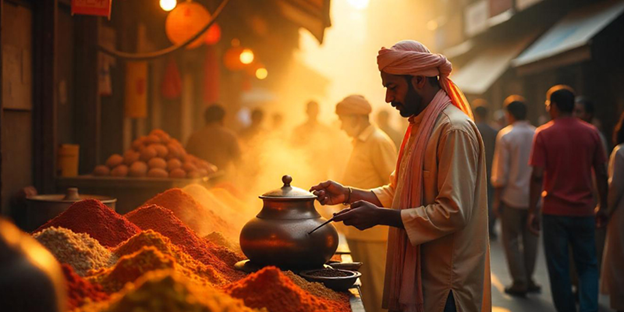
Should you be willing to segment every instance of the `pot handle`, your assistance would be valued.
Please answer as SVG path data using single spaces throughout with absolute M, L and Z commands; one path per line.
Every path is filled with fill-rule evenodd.
M 292 177 L 289 175 L 284 175 L 282 178 L 282 182 L 284 183 L 283 188 L 287 187 L 291 187 Z
M 79 200 L 80 198 L 78 191 L 78 188 L 72 187 L 74 188 L 69 188 L 66 190 L 66 194 L 64 198 L 62 199 L 67 200 Z

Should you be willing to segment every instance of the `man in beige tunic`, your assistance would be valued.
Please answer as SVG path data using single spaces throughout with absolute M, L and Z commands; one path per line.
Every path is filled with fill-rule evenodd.
M 369 102 L 361 95 L 351 95 L 346 97 L 337 104 L 335 111 L 341 123 L 341 128 L 349 137 L 353 138 L 353 148 L 344 172 L 344 177 L 341 182 L 358 188 L 369 189 L 388 184 L 390 175 L 394 169 L 397 157 L 396 147 L 392 141 L 386 134 L 371 123 L 369 118 L 372 108 Z M 362 231 L 352 227 L 346 227 L 344 233 L 354 261 L 363 262 L 363 267 L 359 269 L 362 274 L 362 299 L 367 312 L 377 312 L 382 311 L 382 297 L 384 281 L 388 231 L 387 227 L 375 227 Z
M 352 207 L 337 213 L 334 219 L 362 230 L 378 225 L 390 226 L 384 294 L 384 306 L 393 311 L 417 311 L 438 312 L 445 311 L 480 312 L 491 311 L 489 252 L 485 159 L 483 143 L 476 127 L 470 116 L 470 110 L 460 90 L 447 78 L 453 67 L 442 55 L 431 54 L 427 48 L 415 41 L 401 41 L 389 49 L 381 48 L 378 57 L 378 63 L 386 93 L 386 101 L 399 110 L 402 117 L 409 118 L 410 124 L 401 147 L 397 168 L 391 176 L 389 185 L 369 190 L 357 189 L 343 186 L 333 181 L 327 181 L 311 187 L 321 204 L 349 203 Z

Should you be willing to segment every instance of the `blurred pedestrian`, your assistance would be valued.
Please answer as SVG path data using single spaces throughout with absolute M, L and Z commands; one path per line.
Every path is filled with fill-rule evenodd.
M 241 140 L 248 144 L 263 135 L 266 131 L 263 125 L 264 119 L 264 115 L 265 115 L 263 110 L 259 108 L 256 108 L 251 111 L 251 124 L 240 132 L 240 136 Z
M 494 193 L 493 208 L 494 213 L 501 220 L 502 234 L 502 240 L 509 269 L 512 279 L 512 284 L 505 288 L 505 292 L 512 295 L 524 296 L 528 292 L 538 292 L 542 288 L 533 280 L 537 252 L 538 238 L 529 231 L 527 224 L 529 201 L 530 168 L 528 164 L 535 128 L 526 120 L 527 108 L 524 97 L 512 95 L 505 100 L 504 105 L 509 125 L 501 130 L 497 136 L 495 152 L 493 162 L 491 182 L 495 189 Z
M 590 99 L 586 97 L 581 96 L 577 96 L 575 100 L 574 116 L 590 124 L 595 125 L 595 107 L 594 102 Z M 606 156 L 608 149 L 609 145 L 607 139 L 600 129 L 598 132 L 600 136 L 604 149 Z
M 494 154 L 497 134 L 498 132 L 487 123 L 488 110 L 484 104 L 488 104 L 482 99 L 478 99 L 473 102 L 479 104 L 473 109 L 475 122 L 480 133 L 485 147 L 486 167 L 487 176 L 488 210 L 489 234 L 491 239 L 497 239 L 497 234 L 495 230 L 496 216 L 493 212 L 493 203 L 494 189 L 490 181 L 492 165 Z
M 605 163 L 606 158 L 598 132 L 594 127 L 572 116 L 575 100 L 575 94 L 572 88 L 564 85 L 557 85 L 548 90 L 545 103 L 552 120 L 537 129 L 535 136 L 529 164 L 533 167 L 531 177 L 529 214 L 527 224 L 535 235 L 539 235 L 542 221 L 544 234 L 543 240 L 552 296 L 556 309 L 562 312 L 577 311 L 570 281 L 568 247 L 571 246 L 579 280 L 579 297 L 580 311 L 598 311 L 598 274 L 595 239 L 595 225 L 602 225 L 606 212 L 607 180 Z M 592 168 L 595 173 L 599 194 L 599 205 L 595 208 L 592 193 Z M 543 201 L 542 218 L 540 223 L 537 204 L 541 195 Z
M 609 164 L 609 177 L 608 210 L 609 220 L 607 230 L 607 236 L 603 260 L 601 278 L 601 288 L 603 293 L 609 295 L 611 308 L 620 312 L 624 312 L 624 199 L 624 112 L 614 130 L 613 139 L 613 143 L 615 147 L 610 157 Z
M 213 104 L 206 108 L 204 114 L 205 126 L 192 134 L 187 143 L 186 148 L 187 152 L 196 156 L 213 164 L 228 174 L 232 174 L 234 169 L 241 159 L 241 151 L 237 136 L 234 132 L 224 126 L 224 120 L 226 112 L 222 106 L 218 104 Z
M 370 123 L 369 118 L 372 109 L 370 104 L 362 95 L 350 95 L 336 105 L 336 112 L 341 123 L 341 128 L 347 135 L 353 139 L 353 149 L 350 155 L 342 181 L 343 184 L 363 189 L 371 189 L 388 184 L 390 175 L 395 168 L 397 157 L 397 150 L 390 138 L 382 131 Z M 345 235 L 354 261 L 366 263 L 360 270 L 362 274 L 362 299 L 366 311 L 382 311 L 382 298 L 384 282 L 388 232 L 388 227 L 374 227 L 361 231 L 353 227 L 346 227 Z
M 339 131 L 319 121 L 320 107 L 318 102 L 311 100 L 306 105 L 306 110 L 307 120 L 302 124 L 296 127 L 291 134 L 290 143 L 294 147 L 302 150 L 307 158 L 307 162 L 313 165 L 314 175 L 311 179 L 318 180 L 326 180 L 330 178 L 330 173 L 335 165 L 341 162 L 335 162 L 334 159 L 338 157 L 343 157 L 346 159 L 347 154 L 334 154 L 339 149 L 335 147 L 340 142 L 338 138 Z M 321 140 L 325 143 L 320 145 Z
M 593 101 L 587 97 L 577 96 L 575 100 L 574 116 L 587 123 L 594 125 L 596 124 L 595 113 L 595 106 Z M 602 258 L 604 251 L 606 236 L 606 227 L 596 229 L 595 235 L 597 258 L 598 267 L 599 273 L 601 270 Z M 575 270 L 571 270 L 571 276 L 575 294 L 578 298 L 578 277 L 575 273 Z M 597 129 L 601 139 L 605 155 L 608 155 L 608 143 L 606 138 L 598 127 Z M 594 199 L 597 199 L 598 193 L 596 182 L 593 176 L 593 193 Z M 570 252 L 570 260 L 573 256 L 571 250 Z M 571 265 L 574 269 L 574 264 L 572 261 Z
M 404 135 L 399 131 L 394 128 L 390 123 L 390 116 L 388 110 L 384 109 L 377 113 L 377 124 L 380 129 L 389 136 L 395 145 L 396 149 L 400 148 Z

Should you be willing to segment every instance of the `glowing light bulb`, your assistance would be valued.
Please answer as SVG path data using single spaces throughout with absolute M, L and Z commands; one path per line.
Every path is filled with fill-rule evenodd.
M 247 65 L 252 63 L 254 59 L 254 54 L 252 50 L 250 49 L 245 49 L 241 52 L 240 56 L 240 60 L 243 64 Z
M 160 0 L 160 5 L 163 10 L 168 12 L 169 11 L 173 10 L 176 6 L 177 5 L 177 1 L 175 0 Z
M 267 78 L 268 74 L 268 72 L 266 68 L 258 68 L 256 71 L 256 78 L 260 80 Z
M 367 8 L 369 4 L 369 0 L 348 0 L 348 3 L 355 8 L 359 10 L 363 10 Z

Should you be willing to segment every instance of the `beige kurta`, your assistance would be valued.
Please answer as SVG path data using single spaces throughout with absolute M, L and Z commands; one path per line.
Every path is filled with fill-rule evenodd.
M 341 183 L 363 189 L 369 189 L 388 184 L 390 175 L 395 168 L 397 157 L 397 152 L 393 142 L 384 132 L 370 124 L 353 142 L 353 148 Z M 362 299 L 367 312 L 386 311 L 381 309 L 384 283 L 386 252 L 387 248 L 388 228 L 380 226 L 361 231 L 354 227 L 345 226 L 345 235 L 354 260 L 364 264 L 360 270 L 362 274 Z
M 622 264 L 624 261 L 624 145 L 620 144 L 614 148 L 609 161 L 609 178 L 608 209 L 612 214 L 607 226 L 607 236 L 602 265 L 601 286 L 602 292 L 610 296 L 610 305 L 612 309 L 619 310 L 624 310 L 624 267 Z
M 345 185 L 363 189 L 370 189 L 388 184 L 390 175 L 396 166 L 397 156 L 397 152 L 391 139 L 384 133 L 371 124 L 358 137 L 354 139 L 352 151 L 345 169 L 344 177 L 341 182 Z M 346 228 L 345 236 L 349 239 L 364 241 L 373 241 L 382 242 L 387 240 L 388 234 L 388 227 L 375 227 L 362 231 L 350 226 Z
M 467 312 L 491 311 L 490 260 L 489 250 L 486 167 L 483 143 L 475 124 L 463 112 L 453 105 L 449 105 L 438 118 L 427 146 L 423 170 L 424 190 L 424 206 L 402 210 L 401 214 L 405 229 L 413 245 L 421 245 L 421 255 L 424 310 L 428 312 L 443 311 L 449 293 L 452 289 L 458 311 Z M 392 175 L 390 184 L 373 190 L 384 207 L 398 208 L 400 199 L 393 195 L 401 193 L 405 177 Z M 400 168 L 404 168 L 412 156 L 411 151 L 415 140 L 411 140 L 407 144 Z M 417 133 L 421 119 L 417 117 L 412 128 L 413 133 Z

